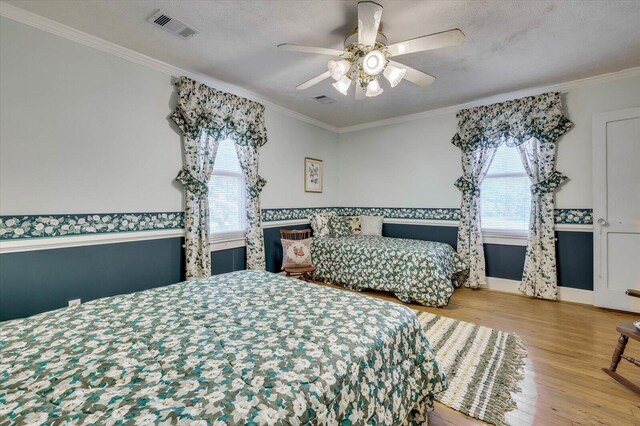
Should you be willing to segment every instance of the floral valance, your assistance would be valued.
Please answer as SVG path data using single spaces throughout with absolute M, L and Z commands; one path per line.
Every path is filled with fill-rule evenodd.
M 264 122 L 264 106 L 259 103 L 228 93 L 222 92 L 183 76 L 178 78 L 175 84 L 177 88 L 178 98 L 176 110 L 171 117 L 184 134 L 194 139 L 200 136 L 203 131 L 212 136 L 217 140 L 229 137 L 238 145 L 250 145 L 258 148 L 266 143 L 266 132 Z
M 565 116 L 560 93 L 556 92 L 550 92 L 540 95 L 527 97 L 490 105 L 461 110 L 457 113 L 458 123 L 458 131 L 452 140 L 453 144 L 463 150 L 474 150 L 478 144 L 497 146 L 504 142 L 511 146 L 519 145 L 525 141 L 533 137 L 543 142 L 554 142 L 573 127 L 573 123 Z

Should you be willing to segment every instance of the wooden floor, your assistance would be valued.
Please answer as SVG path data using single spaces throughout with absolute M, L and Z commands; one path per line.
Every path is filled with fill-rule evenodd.
M 640 396 L 628 390 L 601 371 L 601 367 L 608 367 L 618 336 L 614 328 L 617 323 L 639 319 L 632 315 L 573 303 L 538 300 L 518 295 L 485 290 L 472 290 L 464 288 L 457 290 L 447 308 L 428 308 L 418 305 L 404 305 L 420 310 L 519 334 L 527 344 L 528 357 L 521 392 L 514 396 L 519 408 L 508 413 L 507 420 L 510 425 L 640 425 Z M 485 423 L 467 417 L 437 402 L 436 409 L 430 416 L 430 425 L 476 425 Z M 617 371 L 636 383 L 640 383 L 640 369 L 623 360 Z M 640 359 L 640 343 L 630 340 L 625 353 Z M 402 303 L 388 293 L 368 291 L 362 293 Z

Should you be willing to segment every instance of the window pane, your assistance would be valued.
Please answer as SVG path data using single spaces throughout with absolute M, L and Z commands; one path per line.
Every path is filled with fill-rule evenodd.
M 530 179 L 526 176 L 518 177 L 498 178 L 486 177 L 482 185 L 481 200 L 481 217 L 483 229 L 528 230 L 531 194 L 530 193 Z
M 516 147 L 510 147 L 503 143 L 497 150 L 487 176 L 498 173 L 525 173 L 520 155 Z
M 245 224 L 244 180 L 234 143 L 231 139 L 220 141 L 214 165 L 213 174 L 209 184 L 210 228 L 212 234 L 244 231 Z
M 214 174 L 216 171 L 235 172 L 241 172 L 240 164 L 237 155 L 234 141 L 227 139 L 220 142 L 214 163 Z
M 491 165 L 488 173 L 483 182 L 481 190 L 481 220 L 483 229 L 514 231 L 527 231 L 529 223 L 531 195 L 530 188 L 530 178 L 526 175 L 517 147 L 507 147 L 504 143 L 498 149 Z M 511 176 L 499 176 L 508 172 Z
M 244 230 L 243 183 L 243 179 L 238 176 L 232 176 L 214 175 L 211 180 L 209 185 L 210 229 L 211 233 L 229 232 L 240 231 Z

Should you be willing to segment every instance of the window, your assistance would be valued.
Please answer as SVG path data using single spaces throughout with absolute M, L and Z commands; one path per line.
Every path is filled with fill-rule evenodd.
M 526 235 L 528 231 L 531 199 L 530 180 L 526 173 L 517 147 L 510 147 L 503 143 L 497 150 L 488 172 L 481 186 L 481 220 L 483 233 L 492 234 L 515 235 Z
M 229 139 L 220 141 L 214 164 L 213 174 L 208 186 L 209 190 L 208 196 L 210 211 L 210 233 L 212 237 L 219 237 L 230 236 L 234 234 L 243 234 L 245 230 L 245 191 L 244 178 L 237 155 L 234 142 Z

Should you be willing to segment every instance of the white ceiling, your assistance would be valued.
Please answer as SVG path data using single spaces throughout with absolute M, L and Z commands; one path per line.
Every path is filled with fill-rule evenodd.
M 330 79 L 304 91 L 296 91 L 296 85 L 325 71 L 329 57 L 281 51 L 275 47 L 282 42 L 341 49 L 344 37 L 355 28 L 357 1 L 241 0 L 231 1 L 161 0 L 7 0 L 11 4 L 184 69 L 206 74 L 226 82 L 241 86 L 275 103 L 336 127 L 345 127 L 460 104 L 493 95 L 538 86 L 549 85 L 640 66 L 640 0 L 582 1 L 509 1 L 503 0 L 429 1 L 383 0 L 382 29 L 391 43 L 453 28 L 460 28 L 467 36 L 460 46 L 396 57 L 398 61 L 438 77 L 433 85 L 421 89 L 405 81 L 393 89 L 387 87 L 381 96 L 356 102 L 352 95 L 345 97 L 332 88 Z M 185 41 L 147 23 L 146 19 L 159 8 L 201 31 L 195 38 Z M 335 99 L 337 103 L 322 105 L 311 98 L 324 94 Z

